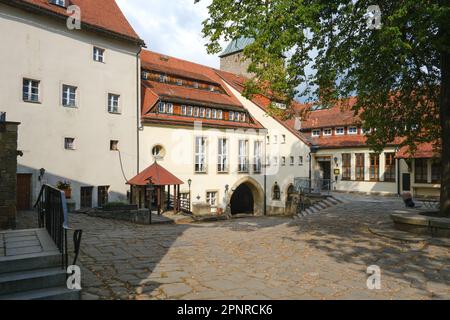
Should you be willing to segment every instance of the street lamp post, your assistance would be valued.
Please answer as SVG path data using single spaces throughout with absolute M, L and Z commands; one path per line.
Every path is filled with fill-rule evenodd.
M 190 179 L 188 180 L 189 192 L 189 211 L 191 211 L 191 188 L 192 180 Z
M 149 193 L 149 215 L 148 220 L 149 224 L 152 224 L 152 203 L 153 201 L 152 196 L 153 198 L 154 185 L 152 181 L 152 180 L 151 176 L 148 180 L 147 178 L 148 183 L 147 186 L 147 190 Z

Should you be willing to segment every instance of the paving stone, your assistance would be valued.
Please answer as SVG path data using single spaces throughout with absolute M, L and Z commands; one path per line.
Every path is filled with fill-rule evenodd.
M 189 293 L 193 290 L 191 288 L 185 284 L 181 283 L 172 283 L 174 284 L 169 284 L 163 285 L 158 289 L 165 293 L 168 298 L 175 298 L 180 297 Z

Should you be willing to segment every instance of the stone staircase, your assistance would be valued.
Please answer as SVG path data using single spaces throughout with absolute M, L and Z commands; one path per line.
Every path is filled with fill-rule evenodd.
M 44 228 L 31 230 L 0 232 L 0 239 L 0 259 L 0 300 L 80 300 L 80 290 L 68 290 L 66 283 L 66 272 L 61 266 L 61 254 Z
M 314 203 L 315 204 L 302 211 L 300 214 L 294 215 L 294 219 L 298 219 L 309 215 L 312 215 L 320 213 L 321 211 L 330 207 L 338 205 L 346 202 L 346 201 L 335 195 L 330 195 L 332 196 L 329 196 L 324 199 Z

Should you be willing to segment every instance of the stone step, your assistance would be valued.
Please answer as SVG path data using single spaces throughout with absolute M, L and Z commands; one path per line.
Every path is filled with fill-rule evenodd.
M 315 212 L 312 213 L 317 213 L 321 211 L 322 209 L 321 207 L 316 204 L 314 205 L 308 209 L 310 209 Z
M 327 200 L 329 202 L 333 204 L 334 205 L 336 205 L 340 203 L 338 200 L 331 196 L 332 197 L 328 197 Z
M 326 199 L 322 201 L 327 207 L 331 207 L 335 205 L 335 204 L 327 199 Z
M 321 210 L 325 209 L 328 207 L 322 202 L 324 201 L 319 201 L 321 202 L 317 202 L 315 205 L 321 208 Z
M 61 286 L 59 287 L 54 287 L 42 289 L 10 294 L 6 295 L 0 295 L 0 300 L 80 300 L 81 296 L 81 290 L 70 290 L 65 286 Z
M 57 251 L 51 251 L 53 252 L 48 252 L 32 254 L 16 256 L 8 257 L 0 257 L 0 275 L 2 274 L 21 271 L 26 271 L 40 269 L 53 268 L 60 267 L 62 262 L 61 254 Z
M 18 292 L 22 292 L 53 287 L 64 286 L 66 282 L 66 272 L 60 268 L 51 268 L 47 269 L 41 269 L 0 274 L 0 294 L 10 294 Z

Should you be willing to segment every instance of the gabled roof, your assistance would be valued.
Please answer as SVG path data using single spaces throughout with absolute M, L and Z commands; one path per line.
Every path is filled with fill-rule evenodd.
M 251 38 L 242 37 L 237 39 L 230 42 L 226 48 L 219 56 L 221 58 L 244 50 L 245 47 L 253 43 L 255 39 Z
M 104 0 L 100 1 L 86 0 L 69 0 L 67 5 L 75 5 L 81 8 L 81 15 L 82 29 L 90 27 L 94 29 L 126 40 L 133 41 L 141 45 L 145 44 L 139 37 L 127 20 L 123 13 L 114 0 Z M 42 13 L 59 18 L 67 19 L 72 13 L 67 13 L 67 9 L 53 4 L 50 4 L 48 0 L 0 0 L 0 2 L 34 12 Z
M 149 182 L 149 178 L 151 178 L 153 184 L 157 186 L 176 185 L 180 185 L 185 183 L 179 179 L 171 173 L 161 166 L 155 161 L 152 165 L 127 182 L 127 184 L 131 185 L 140 186 L 146 186 Z
M 248 79 L 241 75 L 237 75 L 232 73 L 219 70 L 216 70 L 216 73 L 226 82 L 233 88 L 241 94 L 244 90 L 245 83 Z M 310 143 L 302 133 L 295 129 L 295 117 L 287 120 L 272 116 L 274 119 L 282 125 L 289 131 L 306 144 L 310 145 Z M 251 101 L 262 110 L 267 112 L 272 102 L 270 98 L 261 94 L 257 94 L 252 97 Z M 303 110 L 306 106 L 294 101 L 292 106 L 292 110 L 297 111 Z

